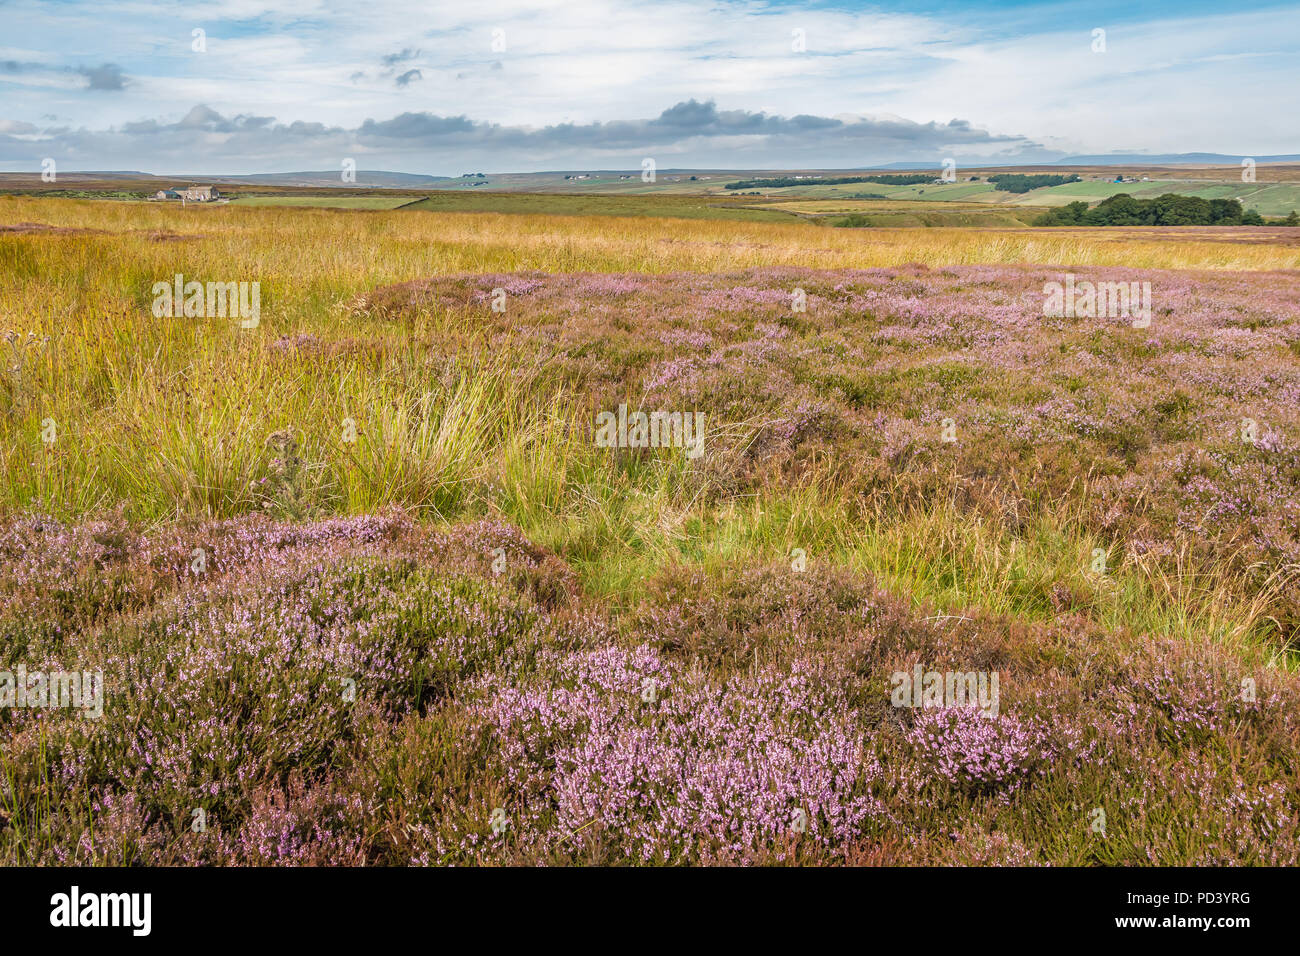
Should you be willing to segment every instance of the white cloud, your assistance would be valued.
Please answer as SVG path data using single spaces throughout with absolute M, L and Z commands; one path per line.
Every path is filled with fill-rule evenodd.
M 1300 46 L 1300 16 L 1260 10 L 1110 25 L 1106 54 L 1091 53 L 1091 24 L 1044 8 L 1040 16 L 1017 12 L 1033 34 L 1004 36 L 995 10 L 968 18 L 883 11 L 852 12 L 819 5 L 802 9 L 751 0 L 477 0 L 473 4 L 400 0 L 313 0 L 292 4 L 254 0 L 116 3 L 110 18 L 89 2 L 52 6 L 27 0 L 5 4 L 6 52 L 0 52 L 0 91 L 8 117 L 32 123 L 52 112 L 100 132 L 147 117 L 179 119 L 198 101 L 226 115 L 267 114 L 279 119 L 354 130 L 369 119 L 424 112 L 519 127 L 657 116 L 668 104 L 712 98 L 720 108 L 779 114 L 897 114 L 925 124 L 963 116 L 988 129 L 1020 132 L 1068 151 L 1107 151 L 1115 147 L 1260 153 L 1300 151 L 1293 124 L 1276 120 L 1300 112 L 1296 56 Z M 123 88 L 86 91 L 84 74 L 107 63 L 119 64 L 126 78 Z M 208 52 L 192 53 L 189 32 L 198 25 L 207 31 Z M 4 71 L 4 60 L 40 65 L 40 69 Z M 794 29 L 803 30 L 806 52 L 790 49 Z M 504 30 L 506 50 L 492 50 L 493 29 Z

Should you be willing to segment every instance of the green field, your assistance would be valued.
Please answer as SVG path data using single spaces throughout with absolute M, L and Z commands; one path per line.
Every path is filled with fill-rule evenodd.
M 1122 193 L 1142 199 L 1149 199 L 1167 193 L 1212 199 L 1239 198 L 1247 209 L 1254 209 L 1264 216 L 1281 217 L 1300 207 L 1300 183 L 1243 183 L 1184 180 L 1157 180 L 1122 183 L 1091 180 L 1034 190 L 1021 194 L 1000 191 L 987 182 L 959 182 L 951 184 L 926 184 L 898 187 L 868 183 L 821 186 L 817 185 L 797 186 L 762 190 L 764 197 L 784 199 L 851 199 L 867 194 L 880 195 L 891 201 L 934 202 L 975 202 L 1013 206 L 1062 206 L 1075 201 L 1097 202 Z
M 1281 217 L 1300 207 L 1300 184 L 1282 183 L 1275 184 L 1217 183 L 1162 181 L 1132 183 L 1083 182 L 1032 191 L 1011 200 L 1016 205 L 1057 206 L 1080 200 L 1094 203 L 1119 194 L 1127 194 L 1139 199 L 1151 199 L 1167 193 L 1210 199 L 1239 199 L 1246 209 L 1254 209 L 1264 216 Z

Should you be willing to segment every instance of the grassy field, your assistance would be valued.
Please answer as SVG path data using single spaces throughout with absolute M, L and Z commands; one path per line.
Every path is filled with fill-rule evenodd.
M 1013 207 L 997 204 L 954 202 L 937 205 L 933 203 L 909 201 L 845 199 L 841 200 L 790 200 L 777 203 L 776 208 L 835 225 L 862 224 L 878 227 L 906 228 L 918 226 L 935 227 L 956 227 L 1017 228 L 1032 225 L 1034 219 L 1044 211 L 1044 207 Z
M 241 196 L 233 201 L 242 206 L 276 206 L 374 210 L 390 210 L 422 201 L 417 197 L 405 196 L 357 196 L 339 195 L 305 196 L 284 195 L 274 196 Z
M 1300 512 L 1300 248 L 1285 230 L 1234 230 L 830 229 L 775 211 L 670 198 L 653 215 L 638 197 L 503 197 L 468 191 L 389 211 L 236 203 L 208 208 L 0 196 L 0 347 L 8 349 L 0 412 L 0 670 L 103 669 L 103 717 L 0 707 L 0 861 L 8 863 L 819 863 L 1282 864 L 1300 863 Z M 699 413 L 699 449 L 602 446 L 596 416 L 620 407 Z M 1150 283 L 1151 317 L 1045 315 L 1044 287 L 1066 280 Z M 892 684 L 915 669 L 999 676 L 997 710 L 898 706 Z M 259 283 L 257 317 L 157 314 L 155 288 L 184 281 Z M 838 210 L 801 202 L 803 216 Z
M 891 202 L 932 203 L 975 203 L 1041 207 L 1060 206 L 1079 200 L 1095 203 L 1123 192 L 1143 200 L 1169 193 L 1207 198 L 1239 198 L 1244 206 L 1268 217 L 1283 217 L 1300 206 L 1300 183 L 1240 183 L 1153 179 L 1149 182 L 1119 183 L 1095 180 L 1037 189 L 1021 194 L 999 191 L 992 183 L 960 181 L 949 184 L 923 184 L 899 187 L 870 183 L 796 186 L 760 190 L 769 199 L 845 201 L 865 193 L 876 194 Z
M 662 217 L 692 219 L 712 219 L 759 222 L 793 222 L 797 218 L 777 208 L 766 208 L 732 197 L 711 200 L 696 196 L 655 195 L 651 196 L 596 194 L 499 193 L 475 190 L 461 193 L 436 193 L 405 208 L 411 211 L 465 212 L 579 216 Z
M 426 188 L 329 185 L 332 174 L 299 174 L 297 185 L 274 185 L 257 181 L 221 180 L 216 184 L 238 204 L 380 209 L 415 203 L 427 210 L 448 211 L 734 219 L 778 222 L 808 201 L 871 202 L 889 203 L 873 214 L 874 226 L 1010 226 L 1031 220 L 1034 211 L 1080 200 L 1095 203 L 1121 192 L 1148 199 L 1166 193 L 1207 198 L 1236 198 L 1266 217 L 1281 218 L 1300 207 L 1300 166 L 1267 163 L 1256 168 L 1257 182 L 1243 184 L 1239 167 L 1028 167 L 963 171 L 956 183 L 926 183 L 903 187 L 869 182 L 834 185 L 804 185 L 758 190 L 763 196 L 741 195 L 725 188 L 727 183 L 771 176 L 770 171 L 661 172 L 653 183 L 642 182 L 638 173 L 598 172 L 585 179 L 565 178 L 565 173 L 494 174 L 483 181 L 475 178 L 444 181 Z M 65 174 L 53 185 L 30 173 L 0 173 L 0 193 L 57 198 L 143 199 L 175 182 L 142 174 Z M 1076 173 L 1086 181 L 1017 194 L 998 190 L 986 178 L 997 173 Z M 971 215 L 974 206 L 1002 209 Z M 828 178 L 848 174 L 842 171 L 819 171 Z M 951 203 L 966 207 L 959 211 L 943 208 Z M 1116 175 L 1137 181 L 1114 183 Z

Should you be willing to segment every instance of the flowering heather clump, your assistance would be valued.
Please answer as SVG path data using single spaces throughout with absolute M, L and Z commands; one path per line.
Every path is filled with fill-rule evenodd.
M 285 791 L 260 791 L 254 794 L 251 811 L 237 834 L 229 839 L 219 831 L 211 842 L 216 846 L 208 852 L 219 861 L 229 860 L 256 866 L 335 865 L 361 865 L 365 864 L 364 837 L 359 825 L 364 819 L 363 810 L 368 794 L 337 795 L 322 790 L 306 791 L 299 779 L 293 779 Z M 195 850 L 203 846 L 204 840 L 191 840 Z
M 694 349 L 705 349 L 712 345 L 713 341 L 712 335 L 706 331 L 674 328 L 659 332 L 657 336 L 664 345 L 671 346 L 681 345 Z
M 73 710 L 5 707 L 0 712 L 0 852 L 8 862 L 213 864 L 841 862 L 883 858 L 895 862 L 1229 861 L 1295 863 L 1299 825 L 1291 761 L 1300 743 L 1300 685 L 1292 675 L 1251 665 L 1226 650 L 1086 631 L 1080 622 L 1030 627 L 991 615 L 947 625 L 846 570 L 754 566 L 718 576 L 686 568 L 663 572 L 623 622 L 577 590 L 572 573 L 510 526 L 491 520 L 433 530 L 394 512 L 298 525 L 257 518 L 140 530 L 118 517 L 77 527 L 28 516 L 0 529 L 6 559 L 22 572 L 0 590 L 0 628 L 32 639 L 6 643 L 6 664 L 51 668 L 73 662 L 105 672 L 104 716 L 92 720 Z M 1003 696 L 997 718 L 959 709 L 902 711 L 890 704 L 890 673 L 923 660 L 940 669 L 999 671 Z M 1105 803 L 1112 836 L 1085 846 L 1084 811 L 1062 809 L 1081 800 Z M 195 541 L 210 555 L 202 571 L 188 563 Z M 67 601 L 32 600 L 33 583 Z M 1079 671 L 1060 664 L 1086 652 L 1090 662 Z
M 1155 642 L 1155 649 L 1164 652 L 1129 656 L 1119 664 L 1128 679 L 1128 686 L 1115 702 L 1175 747 L 1199 748 L 1234 737 L 1262 732 L 1288 734 L 1300 730 L 1300 715 L 1294 712 L 1283 689 L 1269 686 L 1255 670 L 1228 659 L 1191 656 L 1166 642 Z
M 1040 757 L 1043 744 L 1038 733 L 1011 715 L 988 718 L 975 707 L 952 707 L 944 709 L 920 711 L 917 716 L 908 738 L 936 772 L 951 784 L 979 789 L 1012 786 L 1032 770 Z
M 89 720 L 69 711 L 7 707 L 0 711 L 8 772 L 44 774 L 36 789 L 86 794 L 103 809 L 110 834 L 124 813 L 139 824 L 136 842 L 148 846 L 154 830 L 182 832 L 198 808 L 228 828 L 261 812 L 292 812 L 265 789 L 291 772 L 317 779 L 356 741 L 368 714 L 394 719 L 441 705 L 463 681 L 485 667 L 526 668 L 535 643 L 549 628 L 547 611 L 536 601 L 566 601 L 568 591 L 546 583 L 545 560 L 512 529 L 487 522 L 429 535 L 395 514 L 301 526 L 244 520 L 197 529 L 194 537 L 212 546 L 213 560 L 200 575 L 175 567 L 189 555 L 175 542 L 116 529 L 119 546 L 94 545 L 100 525 L 85 533 L 31 518 L 6 531 L 10 550 L 52 590 L 85 579 L 85 561 L 97 562 L 111 588 L 111 561 L 125 568 L 156 567 L 164 575 L 135 611 L 112 614 L 119 607 L 83 596 L 101 623 L 37 657 L 32 647 L 8 644 L 5 665 L 48 670 L 77 663 L 103 670 L 106 693 L 103 719 Z M 518 572 L 499 580 L 489 570 L 495 548 L 510 556 Z M 35 606 L 24 601 L 0 617 L 8 631 L 16 609 L 29 616 Z M 42 532 L 48 545 L 43 563 L 32 559 Z M 88 835 L 77 838 L 84 854 L 99 845 Z
M 773 845 L 808 843 L 833 854 L 868 832 L 872 819 L 886 815 L 885 807 L 871 792 L 881 771 L 842 694 L 826 687 L 814 671 L 797 665 L 788 675 L 771 671 L 721 682 L 672 662 L 645 645 L 631 649 L 609 648 L 565 657 L 543 666 L 553 684 L 546 688 L 482 687 L 489 700 L 480 710 L 500 742 L 499 759 L 505 779 L 520 796 L 520 840 L 536 853 L 600 843 L 605 854 L 636 862 L 743 861 Z
M 797 445 L 802 440 L 823 430 L 830 430 L 836 417 L 830 406 L 824 402 L 801 401 L 788 411 L 786 418 L 782 419 L 776 427 L 775 433 L 779 440 L 790 445 Z
M 479 277 L 481 282 L 489 286 L 488 291 L 481 288 L 473 292 L 473 300 L 477 302 L 487 301 L 491 296 L 494 289 L 503 289 L 508 296 L 524 296 L 534 291 L 545 287 L 546 283 L 544 279 L 519 276 L 488 276 Z

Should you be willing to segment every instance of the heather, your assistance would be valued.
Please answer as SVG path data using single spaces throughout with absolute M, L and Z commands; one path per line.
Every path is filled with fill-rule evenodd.
M 738 500 L 792 491 L 858 517 L 868 529 L 895 525 L 900 515 L 947 506 L 969 532 L 984 526 L 1009 550 L 1045 523 L 1083 546 L 1078 571 L 1018 601 L 1021 610 L 1046 614 L 1104 603 L 1108 577 L 1127 568 L 1163 590 L 1171 577 L 1213 583 L 1222 599 L 1250 601 L 1253 620 L 1283 647 L 1291 642 L 1299 608 L 1300 514 L 1296 509 L 1300 331 L 1293 276 L 1118 271 L 1079 273 L 1092 281 L 1152 282 L 1154 314 L 1150 328 L 1133 328 L 1129 318 L 1048 318 L 1043 315 L 1043 285 L 1061 277 L 1060 270 L 976 267 L 935 270 L 916 268 L 851 272 L 779 270 L 724 275 L 614 276 L 606 274 L 449 277 L 376 290 L 354 306 L 366 315 L 396 322 L 439 309 L 470 312 L 496 287 L 512 296 L 507 315 L 479 315 L 473 342 L 528 355 L 561 390 L 587 395 L 593 411 L 637 399 L 644 408 L 701 410 L 715 426 L 682 506 L 734 509 Z M 812 543 L 862 557 L 866 544 L 840 524 L 828 534 L 788 528 L 781 552 Z M 639 479 L 646 459 L 631 452 L 622 468 Z M 1088 573 L 1097 547 L 1106 552 L 1105 573 Z M 1242 636 L 1236 625 L 1214 624 L 1226 637 Z
M 0 601 L 6 665 L 80 661 L 103 667 L 108 691 L 104 716 L 94 721 L 63 710 L 0 711 L 4 747 L 0 850 L 8 863 L 362 864 L 637 863 L 1295 863 L 1298 682 L 1260 655 L 1130 633 L 1104 633 L 1077 615 L 1033 626 L 997 615 L 939 616 L 891 595 L 866 575 L 815 565 L 803 572 L 761 562 L 714 573 L 674 566 L 655 577 L 633 611 L 618 614 L 581 593 L 563 562 L 499 520 L 432 528 L 396 510 L 373 517 L 285 523 L 261 516 L 157 532 L 111 519 L 86 530 L 32 517 L 6 528 L 5 557 L 25 573 L 6 579 Z M 964 709 L 900 709 L 889 706 L 889 675 L 916 665 L 992 669 L 1002 674 L 1002 711 L 994 720 Z M 196 575 L 188 558 L 193 541 L 210 548 L 215 559 Z M 1106 834 L 1090 829 L 1096 807 L 1106 812 Z M 1258 682 L 1249 702 L 1240 692 L 1245 677 Z

